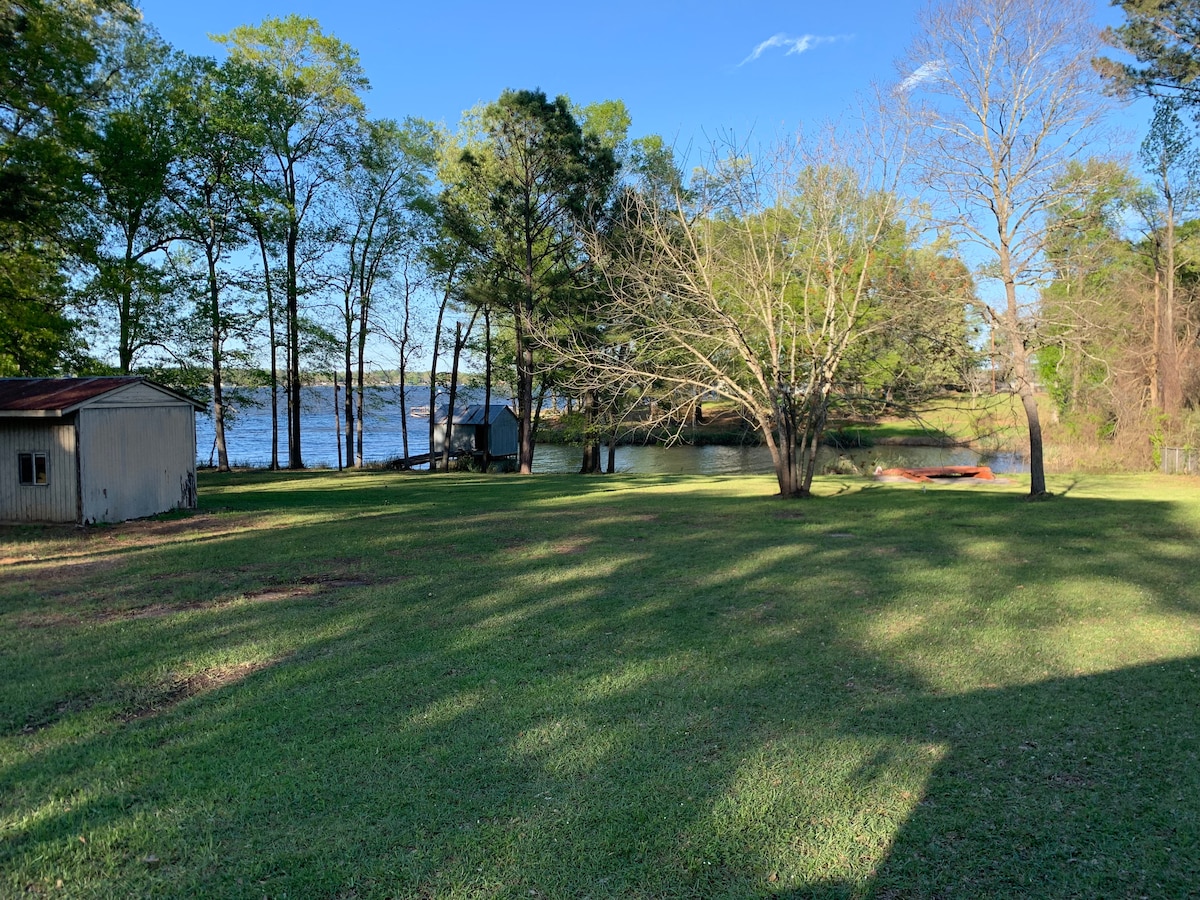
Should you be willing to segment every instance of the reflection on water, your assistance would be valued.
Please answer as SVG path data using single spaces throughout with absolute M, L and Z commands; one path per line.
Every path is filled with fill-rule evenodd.
M 617 448 L 615 467 L 618 472 L 634 474 L 726 475 L 737 474 L 773 474 L 770 452 L 764 447 L 690 446 L 631 446 Z M 996 473 L 1013 473 L 1028 472 L 1028 464 L 1020 454 L 981 454 L 971 449 L 882 445 L 845 451 L 822 446 L 818 456 L 818 471 L 869 474 L 877 467 L 916 467 L 954 465 L 989 465 Z M 535 454 L 534 471 L 548 473 L 579 471 L 581 448 L 539 444 Z
M 627 446 L 617 448 L 616 471 L 634 474 L 772 474 L 770 454 L 764 447 L 712 446 L 694 447 Z M 822 447 L 818 471 L 871 472 L 876 467 L 962 465 L 989 464 L 998 473 L 1028 472 L 1028 464 L 1020 454 L 983 455 L 969 449 L 879 445 L 875 447 L 845 450 Z M 301 421 L 303 459 L 307 466 L 337 466 L 338 452 L 332 387 L 305 388 Z M 262 405 L 240 407 L 226 433 L 231 464 L 264 467 L 270 464 L 270 419 L 267 390 L 253 392 Z M 370 462 L 381 462 L 403 455 L 398 388 L 381 388 L 373 391 L 365 414 L 364 457 Z M 534 472 L 566 473 L 579 471 L 582 451 L 577 447 L 541 444 L 535 450 Z M 408 418 L 409 455 L 425 453 L 428 446 L 429 418 Z M 213 424 L 210 416 L 197 416 L 197 446 L 200 463 L 208 463 L 213 452 Z M 428 388 L 408 388 L 406 402 L 409 408 L 428 405 Z M 286 423 L 280 420 L 280 458 L 286 464 Z M 482 401 L 482 396 L 469 398 L 471 402 Z

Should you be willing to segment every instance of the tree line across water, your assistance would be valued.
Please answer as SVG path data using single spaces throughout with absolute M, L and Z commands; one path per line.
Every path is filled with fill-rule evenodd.
M 820 441 L 832 415 L 876 415 L 988 376 L 1020 399 L 1028 424 L 1033 495 L 1046 493 L 1039 389 L 1050 393 L 1055 416 L 1114 445 L 1191 440 L 1200 385 L 1197 157 L 1192 142 L 1200 48 L 1200 2 L 1117 0 L 1127 22 L 1100 35 L 1087 0 L 938 0 L 926 8 L 896 83 L 879 86 L 844 127 L 811 128 L 771 146 L 713 145 L 692 171 L 659 136 L 630 137 L 631 115 L 619 99 L 583 106 L 535 90 L 512 90 L 467 113 L 454 131 L 426 121 L 370 118 L 363 99 L 369 83 L 354 49 L 295 15 L 218 35 L 224 59 L 183 54 L 168 47 L 124 0 L 0 0 L 0 376 L 147 372 L 212 398 L 219 465 L 228 466 L 223 432 L 230 372 L 253 370 L 272 391 L 272 466 L 303 467 L 299 390 L 317 372 L 345 386 L 345 457 L 362 464 L 362 403 L 373 365 L 394 369 L 401 384 L 417 369 L 449 378 L 451 407 L 463 358 L 481 373 L 486 398 L 496 382 L 510 386 L 517 402 L 521 472 L 531 471 L 540 402 L 548 393 L 575 397 L 582 421 L 584 471 L 600 470 L 599 441 L 629 425 L 679 428 L 712 395 L 733 401 L 769 447 L 782 496 L 808 495 Z M 1154 117 L 1138 155 L 1143 177 L 1104 153 L 1111 94 L 1154 96 Z

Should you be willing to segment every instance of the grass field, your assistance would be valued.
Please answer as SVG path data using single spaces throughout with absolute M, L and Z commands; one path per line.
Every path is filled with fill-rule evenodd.
M 203 476 L 198 514 L 87 530 L 0 528 L 0 896 L 330 898 L 1195 897 L 1200 871 L 1200 481 L 1162 476 L 1051 478 L 1055 501 L 1028 503 L 1023 484 L 982 488 L 881 485 L 854 479 L 818 479 L 819 499 L 795 504 L 772 499 L 770 478 L 503 477 L 312 473 Z

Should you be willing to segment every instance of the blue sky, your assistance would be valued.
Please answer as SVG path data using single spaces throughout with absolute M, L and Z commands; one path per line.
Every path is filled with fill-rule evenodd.
M 373 115 L 400 118 L 409 115 L 440 121 L 454 129 L 464 109 L 496 98 L 504 88 L 540 88 L 550 95 L 565 93 L 578 103 L 622 98 L 632 115 L 634 136 L 656 132 L 681 149 L 703 147 L 716 135 L 769 140 L 780 132 L 837 117 L 870 82 L 893 78 L 895 62 L 910 41 L 923 0 L 803 0 L 736 3 L 614 0 L 604 3 L 477 2 L 350 0 L 142 0 L 143 15 L 174 46 L 192 53 L 222 54 L 207 35 L 293 12 L 318 19 L 323 28 L 357 49 L 373 88 L 367 99 Z M 1103 24 L 1121 20 L 1107 2 L 1096 1 L 1097 18 Z M 1144 131 L 1140 115 L 1129 126 Z

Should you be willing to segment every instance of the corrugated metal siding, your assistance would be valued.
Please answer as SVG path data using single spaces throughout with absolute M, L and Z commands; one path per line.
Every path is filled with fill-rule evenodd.
M 518 420 L 509 411 L 495 418 L 490 426 L 489 453 L 494 456 L 512 456 L 518 454 Z
M 189 405 L 124 408 L 110 408 L 97 404 L 79 412 L 79 438 L 81 451 L 80 480 L 82 495 L 82 515 L 84 523 L 115 522 L 151 515 L 173 509 L 195 507 L 195 443 L 194 412 Z M 163 395 L 151 389 L 158 403 L 163 403 Z
M 451 451 L 470 451 L 474 449 L 475 427 L 454 423 L 451 430 L 450 447 Z M 437 423 L 434 433 L 434 453 L 441 453 L 445 448 L 445 440 L 446 422 Z
M 496 407 L 489 425 L 489 453 L 493 456 L 515 456 L 518 452 L 518 421 L 509 409 L 502 407 Z M 452 450 L 471 451 L 482 450 L 476 445 L 477 425 L 455 421 L 452 428 L 450 446 Z M 445 421 L 437 423 L 434 436 L 434 452 L 439 453 L 444 450 L 445 428 Z M 482 421 L 481 417 L 472 416 L 470 421 Z M 476 410 L 472 406 L 472 414 Z
M 77 522 L 78 512 L 77 472 L 75 460 L 76 429 L 73 423 L 58 421 L 49 424 L 43 420 L 15 419 L 0 421 L 0 521 L 68 523 Z M 44 485 L 21 485 L 19 481 L 18 458 L 19 453 L 46 453 L 48 457 L 48 483 Z

